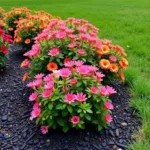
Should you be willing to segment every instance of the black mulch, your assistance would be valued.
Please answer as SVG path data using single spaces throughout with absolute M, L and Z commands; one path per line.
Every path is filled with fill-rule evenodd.
M 93 127 L 89 127 L 85 130 L 81 131 L 71 131 L 66 134 L 59 131 L 49 131 L 49 134 L 45 135 L 42 135 L 39 128 L 35 125 L 35 121 L 30 121 L 29 119 L 32 107 L 31 102 L 28 102 L 28 97 L 31 92 L 21 80 L 24 72 L 20 68 L 20 62 L 24 59 L 20 52 L 13 47 L 13 51 L 10 56 L 9 65 L 7 69 L 0 72 L 0 150 L 22 150 L 20 149 L 29 150 L 112 150 L 116 150 L 120 149 L 125 150 L 129 144 L 133 140 L 131 136 L 132 134 L 137 128 L 140 125 L 139 120 L 135 115 L 134 111 L 130 108 L 128 104 L 130 97 L 129 90 L 127 86 L 123 85 L 118 82 L 113 83 L 114 88 L 119 92 L 111 97 L 111 98 L 115 108 L 113 112 L 113 121 L 108 128 L 103 130 L 99 132 Z

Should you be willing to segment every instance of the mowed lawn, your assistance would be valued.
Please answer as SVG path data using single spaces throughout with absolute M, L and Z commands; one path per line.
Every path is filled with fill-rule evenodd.
M 116 44 L 123 46 L 126 51 L 128 55 L 127 59 L 129 60 L 129 70 L 125 71 L 127 84 L 129 84 L 131 89 L 132 97 L 131 104 L 137 111 L 142 120 L 142 126 L 139 130 L 139 132 L 135 134 L 137 141 L 131 147 L 132 149 L 137 150 L 150 150 L 150 0 L 95 0 L 19 0 L 0 0 L 0 4 L 4 9 L 8 11 L 13 7 L 20 7 L 25 6 L 35 11 L 44 10 L 52 14 L 52 15 L 59 16 L 63 19 L 70 17 L 82 18 L 87 20 L 96 26 L 100 29 L 99 34 L 100 38 L 105 38 L 110 39 Z

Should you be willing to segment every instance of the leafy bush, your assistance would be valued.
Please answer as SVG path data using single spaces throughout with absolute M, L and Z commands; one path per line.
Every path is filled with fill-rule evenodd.
M 19 20 L 16 31 L 15 32 L 14 41 L 15 43 L 21 45 L 24 49 L 25 47 L 25 50 L 31 49 L 32 46 L 34 42 L 34 38 L 45 28 L 47 27 L 51 19 L 56 18 L 61 19 L 57 17 L 55 17 L 43 11 L 40 11 L 38 12 L 34 15 L 30 15 L 28 16 L 24 19 Z
M 53 70 L 53 73 L 49 74 L 44 77 L 44 74 L 37 74 L 34 78 L 36 79 L 26 85 L 31 88 L 35 91 L 30 95 L 29 100 L 34 102 L 33 109 L 31 113 L 31 120 L 36 118 L 36 123 L 42 124 L 41 129 L 42 133 L 45 134 L 48 132 L 48 128 L 56 129 L 60 125 L 65 133 L 71 128 L 84 129 L 87 123 L 90 123 L 96 125 L 98 130 L 100 130 L 113 120 L 110 114 L 113 106 L 108 96 L 117 92 L 112 87 L 108 86 L 102 86 L 101 82 L 103 79 L 104 75 L 98 71 L 97 67 L 89 65 L 85 65 L 83 61 L 80 60 L 72 62 L 76 68 L 74 69 L 69 66 L 69 63 L 65 65 L 66 67 L 59 70 Z
M 4 14 L 3 19 L 6 25 L 7 31 L 13 38 L 14 36 L 14 32 L 16 29 L 16 27 L 18 23 L 19 19 L 26 18 L 26 16 L 28 16 L 31 12 L 32 11 L 24 7 L 22 8 L 12 8 L 11 11 L 8 12 Z
M 1 6 L 0 9 L 0 19 L 4 18 L 3 17 L 3 15 L 5 11 Z
M 120 76 L 122 80 L 124 80 L 124 76 L 121 70 L 128 67 L 128 61 L 123 57 L 127 55 L 126 54 L 123 49 L 123 48 L 117 45 L 112 45 L 111 40 L 100 40 L 97 35 L 98 29 L 84 20 L 74 19 L 75 18 L 70 18 L 65 21 L 59 21 L 55 20 L 51 21 L 48 27 L 44 29 L 42 33 L 38 35 L 35 39 L 35 43 L 30 51 L 24 54 L 29 57 L 31 61 L 31 64 L 29 70 L 29 74 L 32 79 L 35 74 L 42 73 L 48 73 L 49 69 L 47 69 L 47 65 L 51 62 L 56 63 L 59 69 L 63 67 L 66 60 L 76 60 L 80 59 L 89 65 L 93 65 L 99 68 L 101 72 L 105 74 L 105 79 L 106 83 L 116 76 L 118 77 Z
M 8 52 L 9 43 L 13 42 L 12 41 L 11 38 L 11 36 L 4 33 L 6 32 L 1 28 L 3 27 L 0 23 L 0 68 L 5 66 L 6 65 L 6 61 L 5 63 Z

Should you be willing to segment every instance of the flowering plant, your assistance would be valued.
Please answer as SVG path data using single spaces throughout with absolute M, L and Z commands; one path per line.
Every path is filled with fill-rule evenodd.
M 53 70 L 52 73 L 45 76 L 42 73 L 35 75 L 34 80 L 26 85 L 33 89 L 34 91 L 29 97 L 29 101 L 34 102 L 33 109 L 31 113 L 31 120 L 36 118 L 36 123 L 42 124 L 41 129 L 42 133 L 45 134 L 48 132 L 48 128 L 56 129 L 60 125 L 65 133 L 70 129 L 68 128 L 84 129 L 87 123 L 91 123 L 97 126 L 98 130 L 100 130 L 112 121 L 111 110 L 114 108 L 108 96 L 117 92 L 112 87 L 108 86 L 102 86 L 101 81 L 103 80 L 104 74 L 98 71 L 97 67 L 90 65 L 85 65 L 82 60 L 79 60 L 66 63 L 64 67 L 59 70 Z M 71 63 L 74 67 L 69 64 Z
M 109 81 L 112 77 L 121 75 L 120 76 L 123 81 L 125 79 L 121 70 L 128 67 L 128 61 L 123 57 L 127 55 L 126 54 L 123 49 L 123 48 L 117 45 L 112 45 L 111 41 L 107 40 L 100 40 L 97 35 L 98 29 L 86 21 L 73 18 L 70 18 L 65 21 L 59 21 L 55 20 L 51 21 L 47 28 L 44 29 L 42 33 L 38 35 L 35 39 L 35 43 L 30 51 L 29 51 L 23 55 L 28 56 L 31 61 L 29 72 L 31 78 L 36 74 L 41 72 L 44 73 L 48 73 L 48 71 L 51 71 L 50 67 L 55 67 L 62 68 L 64 64 L 63 62 L 70 61 L 78 60 L 79 59 L 83 61 L 89 65 L 93 65 L 99 68 L 101 72 L 105 74 L 105 81 Z M 49 65 L 52 61 L 54 63 Z
M 15 43 L 20 45 L 27 50 L 27 49 L 31 49 L 32 46 L 34 42 L 34 38 L 46 27 L 47 27 L 47 26 L 52 18 L 56 18 L 55 17 L 43 11 L 40 11 L 38 12 L 34 15 L 30 15 L 28 16 L 24 19 L 19 20 L 16 31 L 15 32 L 14 41 Z M 57 18 L 59 19 L 58 16 Z
M 22 8 L 12 8 L 11 11 L 10 11 L 6 13 L 4 13 L 3 18 L 3 19 L 5 23 L 9 34 L 13 37 L 14 37 L 14 32 L 16 29 L 16 27 L 18 23 L 19 19 L 26 18 L 24 17 L 28 16 L 31 12 L 32 11 L 24 7 Z
M 2 18 L 5 11 L 1 6 L 0 9 L 0 20 Z
M 10 35 L 5 34 L 5 31 L 1 28 L 3 27 L 0 23 L 0 67 L 4 67 L 5 66 L 6 54 L 8 54 L 8 50 L 9 44 L 10 43 L 12 42 L 11 37 Z

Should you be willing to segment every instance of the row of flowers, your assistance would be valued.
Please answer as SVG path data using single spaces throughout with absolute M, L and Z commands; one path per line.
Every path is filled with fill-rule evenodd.
M 14 38 L 14 43 L 22 46 L 26 51 L 24 55 L 26 58 L 21 64 L 21 68 L 28 68 L 28 72 L 25 73 L 23 77 L 23 81 L 30 80 L 32 81 L 26 85 L 33 90 L 28 100 L 34 102 L 30 120 L 36 119 L 36 123 L 41 125 L 41 130 L 43 134 L 47 133 L 49 128 L 55 129 L 60 125 L 65 133 L 71 128 L 84 129 L 88 123 L 96 125 L 98 130 L 100 130 L 112 121 L 111 111 L 114 107 L 109 98 L 109 96 L 116 93 L 115 89 L 109 86 L 110 83 L 114 78 L 119 77 L 124 83 L 125 79 L 122 69 L 128 69 L 128 62 L 126 59 L 126 54 L 123 48 L 118 45 L 113 45 L 111 41 L 106 39 L 103 40 L 98 37 L 98 29 L 87 21 L 82 19 L 69 18 L 66 20 L 61 20 L 60 17 L 55 17 L 43 11 L 32 14 L 32 11 L 26 8 L 13 8 L 11 11 L 2 15 L 3 20 L 5 24 L 5 28 Z

